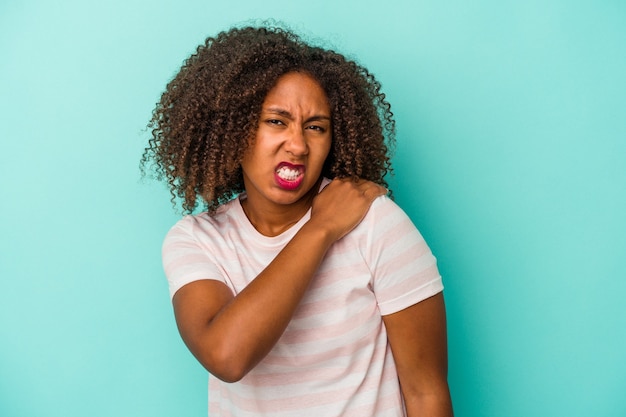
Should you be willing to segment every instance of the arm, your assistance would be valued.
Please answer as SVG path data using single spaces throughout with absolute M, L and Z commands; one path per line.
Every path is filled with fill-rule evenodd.
M 447 343 L 445 309 L 442 292 L 405 309 L 383 317 L 397 369 L 402 392 L 406 404 L 407 416 L 453 417 L 451 400 L 447 380 Z
M 269 265 L 242 291 L 235 297 L 224 283 L 212 280 L 196 281 L 186 285 L 176 292 L 173 299 L 174 310 L 179 331 L 188 348 L 209 372 L 221 379 L 231 382 L 239 380 L 257 364 L 271 349 L 285 330 L 329 247 L 355 227 L 365 215 L 372 201 L 378 196 L 387 192 L 384 188 L 366 181 L 334 180 L 314 200 L 310 219 Z

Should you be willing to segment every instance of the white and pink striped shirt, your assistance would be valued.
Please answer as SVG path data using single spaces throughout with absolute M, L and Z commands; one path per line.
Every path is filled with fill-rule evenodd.
M 226 383 L 209 375 L 209 417 L 293 416 L 302 417 L 389 417 L 405 416 L 395 367 L 381 316 L 399 311 L 440 292 L 443 288 L 435 259 L 423 238 L 403 211 L 387 197 L 379 197 L 373 203 L 363 221 L 351 232 L 331 247 L 286 330 L 269 354 L 238 383 Z M 310 217 L 310 212 L 286 232 L 276 237 L 264 237 L 249 223 L 238 198 L 219 208 L 213 217 L 204 213 L 183 218 L 169 232 L 163 245 L 163 261 L 171 295 L 187 283 L 202 279 L 215 279 L 224 282 L 236 295 L 267 266 Z

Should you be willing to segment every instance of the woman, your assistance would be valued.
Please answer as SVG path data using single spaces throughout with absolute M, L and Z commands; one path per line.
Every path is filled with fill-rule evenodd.
M 168 85 L 155 110 L 151 124 L 153 136 L 142 163 L 153 163 L 159 176 L 168 180 L 174 198 L 181 197 L 184 209 L 190 213 L 202 202 L 208 211 L 184 217 L 169 232 L 163 245 L 163 258 L 179 332 L 193 355 L 209 372 L 209 416 L 452 416 L 447 379 L 446 327 L 441 280 L 431 251 L 406 215 L 388 197 L 384 176 L 390 168 L 385 139 L 393 141 L 394 121 L 378 82 L 365 69 L 334 52 L 311 46 L 292 33 L 279 28 L 247 28 L 227 30 L 202 44 Z

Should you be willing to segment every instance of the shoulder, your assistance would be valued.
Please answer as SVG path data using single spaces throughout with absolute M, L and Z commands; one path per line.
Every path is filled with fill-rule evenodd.
M 390 256 L 402 253 L 408 248 L 416 251 L 413 255 L 420 255 L 430 253 L 430 249 L 423 236 L 406 212 L 396 203 L 387 196 L 382 196 L 374 200 L 366 216 L 355 230 L 355 237 L 365 244 L 367 254 L 378 258 L 383 252 Z
M 393 225 L 402 224 L 409 224 L 413 227 L 413 223 L 404 210 L 396 203 L 387 196 L 380 196 L 373 201 L 368 212 L 363 220 L 363 222 L 373 228 L 387 230 Z
M 197 230 L 207 226 L 207 224 L 211 224 L 210 216 L 206 213 L 202 213 L 195 215 L 187 215 L 178 221 L 171 227 L 166 236 L 166 241 L 175 237 L 190 236 L 195 235 Z
M 235 206 L 240 203 L 234 199 L 222 205 L 213 213 L 204 212 L 185 216 L 174 224 L 168 232 L 165 238 L 165 243 L 172 240 L 187 239 L 195 240 L 213 236 L 218 236 L 222 234 L 224 230 L 230 227 L 236 227 L 236 223 L 240 220 Z
M 382 213 L 398 211 L 403 212 L 403 211 L 392 199 L 385 195 L 376 198 L 372 203 L 371 207 L 375 212 Z
M 383 251 L 387 253 L 401 251 L 403 247 L 425 244 L 423 237 L 413 222 L 401 207 L 387 196 L 381 196 L 374 200 L 362 221 L 341 241 L 343 245 L 358 247 L 366 259 L 377 259 Z

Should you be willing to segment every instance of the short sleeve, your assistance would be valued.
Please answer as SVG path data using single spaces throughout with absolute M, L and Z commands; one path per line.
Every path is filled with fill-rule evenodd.
M 174 296 L 175 292 L 185 285 L 191 282 L 204 279 L 214 279 L 223 281 L 223 275 L 204 244 L 198 240 L 194 231 L 197 220 L 192 216 L 186 216 L 171 228 L 164 240 L 162 248 L 162 258 L 164 271 L 168 281 L 170 297 Z
M 369 236 L 368 249 L 368 261 L 372 274 L 372 288 L 375 294 L 381 315 L 386 315 L 394 313 L 411 306 L 442 291 L 443 287 L 442 280 L 437 267 L 437 261 L 423 237 L 403 210 L 387 197 L 381 197 L 373 202 L 367 217 L 371 232 Z

